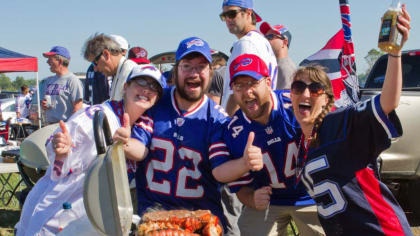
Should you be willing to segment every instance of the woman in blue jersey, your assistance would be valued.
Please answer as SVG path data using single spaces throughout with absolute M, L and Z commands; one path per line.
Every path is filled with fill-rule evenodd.
M 66 219 L 70 222 L 78 219 L 86 215 L 83 203 L 83 184 L 87 173 L 97 156 L 97 152 L 94 139 L 92 118 L 96 111 L 101 110 L 105 112 L 114 140 L 119 140 L 118 132 L 134 125 L 143 113 L 155 104 L 161 95 L 164 84 L 164 79 L 158 69 L 152 66 L 145 67 L 134 67 L 124 86 L 124 98 L 120 101 L 107 101 L 102 104 L 89 107 L 73 114 L 66 123 L 60 121 L 60 126 L 57 130 L 52 141 L 48 140 L 47 145 L 48 157 L 51 163 L 46 173 L 37 183 L 29 194 L 24 204 L 20 220 L 16 226 L 17 235 L 55 235 L 60 231 L 59 218 L 62 212 L 62 206 L 64 202 L 70 202 L 77 215 L 76 218 Z
M 300 146 L 301 152 L 297 164 L 305 163 L 300 178 L 317 204 L 318 216 L 326 234 L 331 235 L 411 235 L 410 227 L 403 211 L 389 190 L 376 176 L 376 159 L 381 152 L 390 146 L 390 139 L 402 134 L 401 125 L 394 110 L 398 106 L 402 84 L 401 50 L 389 54 L 386 75 L 381 94 L 369 100 L 331 112 L 334 101 L 331 83 L 325 72 L 318 66 L 309 66 L 298 69 L 294 76 L 291 91 L 291 97 L 294 114 L 302 129 L 303 136 Z M 408 38 L 410 26 L 410 17 L 403 5 L 402 13 L 398 18 L 398 28 L 403 36 L 401 46 L 405 43 Z

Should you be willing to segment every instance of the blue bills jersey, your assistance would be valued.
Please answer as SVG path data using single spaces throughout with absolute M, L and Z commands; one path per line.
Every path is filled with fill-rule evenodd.
M 176 99 L 174 95 L 175 87 L 164 89 L 164 95 L 141 119 L 133 130 L 133 134 L 149 148 L 149 153 L 145 160 L 139 163 L 136 175 L 136 181 L 138 197 L 139 215 L 143 214 L 148 207 L 162 207 L 166 209 L 186 209 L 190 210 L 207 209 L 220 218 L 223 224 L 225 221 L 221 204 L 220 183 L 216 181 L 212 174 L 214 168 L 229 160 L 229 154 L 223 139 L 224 123 L 228 122 L 228 118 L 222 107 L 216 104 L 205 95 L 199 105 L 194 109 L 188 112 L 181 111 L 178 107 Z
M 290 95 L 289 91 L 271 91 L 271 98 L 273 105 L 268 124 L 264 125 L 251 120 L 240 110 L 236 112 L 231 121 L 227 126 L 227 131 L 225 134 L 225 139 L 230 153 L 233 158 L 239 158 L 243 156 L 249 133 L 252 131 L 255 133 L 254 145 L 260 147 L 263 155 L 264 168 L 256 172 L 249 172 L 236 181 L 228 184 L 232 192 L 237 192 L 241 187 L 246 186 L 256 189 L 266 186 L 272 186 L 272 192 L 270 204 L 291 206 L 296 205 L 310 205 L 314 203 L 302 183 L 296 184 L 296 172 L 295 165 L 298 152 L 298 147 L 301 135 L 300 129 L 291 109 Z
M 330 113 L 325 118 L 319 130 L 320 146 L 309 150 L 301 179 L 316 202 L 320 221 L 327 235 L 412 235 L 408 222 L 403 211 L 389 189 L 376 178 L 374 169 L 369 167 L 376 159 L 381 152 L 390 146 L 390 139 L 402 135 L 401 125 L 395 112 L 391 112 L 387 117 L 382 110 L 380 103 L 380 94 L 370 100 Z

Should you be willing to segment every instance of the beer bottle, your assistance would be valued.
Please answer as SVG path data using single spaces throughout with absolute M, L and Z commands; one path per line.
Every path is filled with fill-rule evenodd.
M 402 35 L 399 31 L 397 27 L 397 19 L 401 12 L 401 5 L 399 0 L 392 0 L 392 3 L 389 9 L 385 13 L 382 18 L 382 22 L 379 34 L 378 47 L 383 51 L 390 53 L 397 53 L 401 48 Z

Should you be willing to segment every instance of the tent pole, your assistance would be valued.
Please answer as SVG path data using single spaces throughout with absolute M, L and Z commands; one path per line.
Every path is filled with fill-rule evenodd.
M 41 116 L 40 101 L 40 94 L 39 85 L 38 72 L 36 72 L 36 81 L 37 93 L 37 97 L 38 113 L 38 119 L 39 129 L 42 127 L 41 122 L 42 124 L 41 120 Z

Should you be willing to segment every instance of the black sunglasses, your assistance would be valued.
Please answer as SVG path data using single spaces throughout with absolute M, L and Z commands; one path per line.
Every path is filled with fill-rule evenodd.
M 97 66 L 97 61 L 99 60 L 103 53 L 103 51 L 98 55 L 96 56 L 92 62 L 94 65 L 95 66 Z
M 314 97 L 317 97 L 324 93 L 325 89 L 325 88 L 322 84 L 317 82 L 313 82 L 310 84 L 309 85 L 305 83 L 302 81 L 294 81 L 291 86 L 291 90 L 293 94 L 299 95 L 301 94 L 308 88 L 310 92 L 310 95 Z
M 243 11 L 243 9 L 233 9 L 235 10 L 231 10 L 224 12 L 223 12 L 219 15 L 221 20 L 224 21 L 227 19 L 225 18 L 234 19 L 236 17 L 239 12 Z
M 286 39 L 285 38 L 284 36 L 275 34 L 269 34 L 265 35 L 265 38 L 268 40 L 272 40 L 274 38 L 278 38 L 282 40 Z

